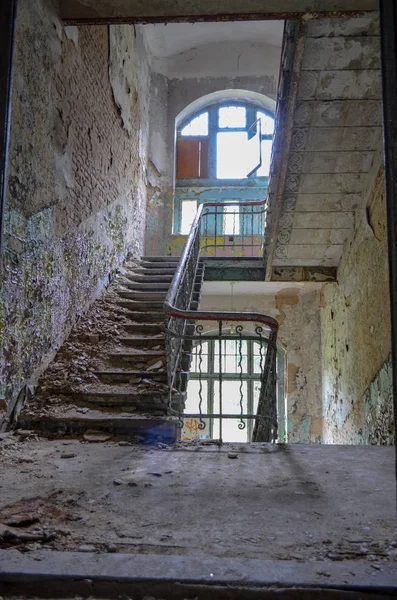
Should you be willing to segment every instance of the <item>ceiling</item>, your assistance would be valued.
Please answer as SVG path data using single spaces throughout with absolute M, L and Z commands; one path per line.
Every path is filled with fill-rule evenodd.
M 193 48 L 217 42 L 245 42 L 265 44 L 277 48 L 281 48 L 284 21 L 240 21 L 238 22 L 181 23 L 159 24 L 151 24 L 142 26 L 148 47 L 152 55 L 157 58 L 166 58 Z

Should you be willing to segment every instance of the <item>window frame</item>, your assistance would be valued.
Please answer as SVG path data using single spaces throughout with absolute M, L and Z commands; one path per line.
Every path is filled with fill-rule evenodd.
M 247 132 L 248 136 L 253 124 L 258 121 L 257 113 L 260 112 L 268 116 L 274 120 L 274 114 L 266 108 L 255 103 L 234 100 L 211 104 L 190 115 L 179 124 L 176 130 L 175 175 L 176 187 L 186 187 L 194 185 L 209 185 L 213 187 L 234 184 L 243 186 L 247 182 L 253 179 L 260 180 L 265 180 L 268 176 L 256 176 L 256 171 L 261 168 L 261 164 L 245 178 L 217 178 L 217 133 Z M 178 141 L 181 139 L 199 139 L 208 138 L 208 178 L 186 179 L 178 178 L 177 163 Z M 220 108 L 234 107 L 242 107 L 246 109 L 246 123 L 245 127 L 219 127 L 219 112 Z M 192 120 L 198 117 L 208 111 L 208 136 L 183 136 L 181 132 Z M 260 144 L 265 140 L 272 140 L 274 134 L 260 133 Z
M 215 395 L 214 392 L 214 383 L 219 380 L 218 372 L 215 369 L 215 347 L 219 340 L 211 339 L 207 339 L 205 334 L 201 340 L 202 345 L 208 344 L 207 365 L 207 370 L 201 373 L 201 378 L 199 371 L 194 371 L 191 366 L 189 374 L 189 380 L 206 381 L 207 385 L 207 398 L 203 398 L 203 404 L 207 406 L 207 413 L 203 413 L 203 419 L 208 420 L 209 426 L 209 438 L 212 439 L 215 419 L 211 419 L 211 413 L 213 413 Z M 247 370 L 240 379 L 240 373 L 229 373 L 222 371 L 222 381 L 235 381 L 238 383 L 242 381 L 247 384 L 247 414 L 253 414 L 254 400 L 255 391 L 254 388 L 255 381 L 260 381 L 261 373 L 255 373 L 254 360 L 254 344 L 260 345 L 252 332 L 245 330 L 241 333 L 244 337 L 242 341 L 247 343 Z M 246 419 L 246 424 L 247 442 L 251 440 L 255 423 L 254 419 Z M 277 352 L 277 374 L 280 367 L 283 371 L 284 359 L 284 355 Z M 233 335 L 231 330 L 224 332 L 224 335 Z M 280 386 L 277 384 L 277 394 L 280 395 Z M 240 336 L 236 335 L 235 341 L 239 342 Z M 195 346 L 192 351 L 193 357 L 195 354 Z M 239 420 L 239 415 L 236 413 L 236 420 Z M 209 337 L 213 332 L 206 332 Z M 282 434 L 284 439 L 285 434 L 283 430 Z

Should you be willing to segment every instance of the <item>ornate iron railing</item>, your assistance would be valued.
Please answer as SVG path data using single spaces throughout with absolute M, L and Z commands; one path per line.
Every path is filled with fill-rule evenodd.
M 224 203 L 214 202 L 202 204 L 200 219 L 200 246 L 201 256 L 226 257 L 262 257 L 265 227 L 266 202 L 262 201 L 249 202 L 229 201 Z
M 216 311 L 201 311 L 197 309 L 204 269 L 201 251 L 208 248 L 208 231 L 205 226 L 205 215 L 215 214 L 218 219 L 222 208 L 227 211 L 231 205 L 239 204 L 240 214 L 248 215 L 251 208 L 256 210 L 260 204 L 264 211 L 264 203 L 205 203 L 199 207 L 164 304 L 165 318 L 165 337 L 169 391 L 169 406 L 170 414 L 177 415 L 182 428 L 185 419 L 198 419 L 198 430 L 205 430 L 207 419 L 219 421 L 219 440 L 222 441 L 222 428 L 224 419 L 239 419 L 239 429 L 245 429 L 245 421 L 253 421 L 251 441 L 275 441 L 277 437 L 276 358 L 276 344 L 278 324 L 274 318 L 260 313 L 250 312 Z M 202 384 L 205 376 L 203 370 L 199 371 L 199 409 L 197 413 L 184 413 L 187 385 L 194 350 L 200 356 L 206 325 L 211 330 L 216 329 L 216 333 L 205 334 L 205 342 L 212 340 L 218 345 L 217 358 L 218 362 L 217 379 L 218 390 L 217 399 L 218 412 L 203 413 Z M 256 412 L 246 412 L 245 407 L 243 389 L 242 355 L 241 350 L 242 342 L 255 340 L 259 347 L 260 365 L 259 373 L 260 387 Z M 225 358 L 224 343 L 232 340 L 237 343 L 240 350 L 238 354 L 240 380 L 239 393 L 239 412 L 230 414 L 223 412 L 223 391 L 224 381 L 230 378 L 222 365 Z

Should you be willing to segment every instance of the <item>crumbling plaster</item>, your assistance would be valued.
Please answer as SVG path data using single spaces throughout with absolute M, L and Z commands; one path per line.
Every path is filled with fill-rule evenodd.
M 140 125 L 148 120 L 145 115 L 149 82 L 149 73 L 141 40 L 136 39 L 133 26 L 116 26 L 106 27 L 64 28 L 57 15 L 57 2 L 49 0 L 20 0 L 18 9 L 12 111 L 10 157 L 5 219 L 5 243 L 2 261 L 0 308 L 0 394 L 3 404 L 9 405 L 26 383 L 33 381 L 61 345 L 78 316 L 109 281 L 109 276 L 130 250 L 136 256 L 142 252 L 146 204 L 145 165 L 147 158 L 147 130 Z
M 267 314 L 277 319 L 279 324 L 278 342 L 286 352 L 287 364 L 287 425 L 289 442 L 316 443 L 323 441 L 323 426 L 321 395 L 321 322 L 320 318 L 321 304 L 321 284 L 312 283 L 288 284 L 274 283 L 250 283 L 251 294 L 246 292 L 246 283 L 234 283 L 233 301 L 230 287 L 228 295 L 218 295 L 221 287 L 228 288 L 230 283 L 216 283 L 217 294 L 211 294 L 212 283 L 207 282 L 204 287 L 203 294 L 200 304 L 200 310 L 221 310 L 232 309 L 238 311 L 253 311 Z M 243 293 L 238 293 L 240 287 Z
M 331 443 L 393 443 L 394 432 L 392 408 L 391 346 L 390 311 L 387 247 L 386 214 L 383 165 L 374 178 L 366 208 L 356 214 L 356 222 L 351 239 L 347 242 L 338 271 L 337 283 L 326 284 L 323 291 L 322 330 L 323 402 L 325 429 L 324 441 Z

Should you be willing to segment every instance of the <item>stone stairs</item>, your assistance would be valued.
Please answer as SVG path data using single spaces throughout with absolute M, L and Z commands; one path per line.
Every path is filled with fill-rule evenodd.
M 172 442 L 177 438 L 177 422 L 168 415 L 169 392 L 166 369 L 163 304 L 179 260 L 177 257 L 145 257 L 125 264 L 102 297 L 94 303 L 77 324 L 51 364 L 41 378 L 36 392 L 20 414 L 18 424 L 19 428 L 40 430 L 43 434 L 55 436 L 83 436 L 87 439 L 107 439 L 113 436 L 126 436 L 136 439 Z M 197 273 L 195 290 L 191 308 L 198 309 L 204 270 L 200 263 Z

